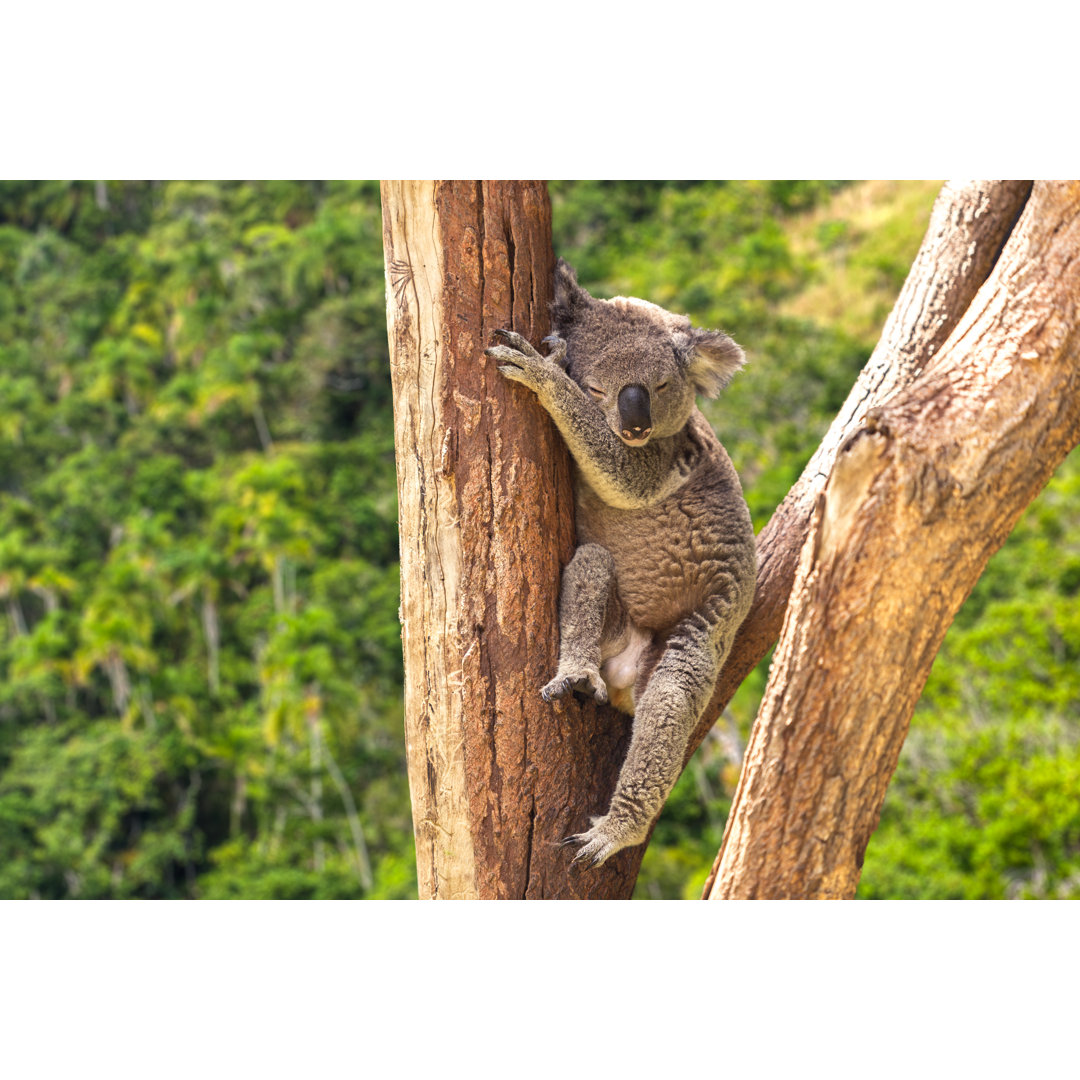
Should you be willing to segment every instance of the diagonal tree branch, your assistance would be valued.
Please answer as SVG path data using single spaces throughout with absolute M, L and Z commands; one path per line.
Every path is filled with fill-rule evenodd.
M 764 700 L 753 733 L 720 854 L 706 889 L 708 897 L 853 897 L 862 863 L 915 706 L 946 630 L 990 558 L 1080 435 L 1080 183 L 1037 183 L 991 275 L 923 373 L 870 413 L 841 444 L 823 494 L 816 501 Z
M 870 409 L 881 404 L 917 379 L 957 325 L 990 273 L 1025 204 L 1032 186 L 1030 181 L 955 181 L 945 184 L 934 205 L 926 236 L 874 351 L 837 416 L 801 476 L 758 537 L 758 581 L 753 608 L 739 632 L 713 696 L 691 741 L 687 757 L 695 751 L 741 684 L 777 640 L 813 509 L 840 447 Z

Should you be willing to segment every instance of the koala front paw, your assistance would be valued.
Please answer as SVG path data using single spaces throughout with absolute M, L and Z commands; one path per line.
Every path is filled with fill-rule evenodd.
M 572 860 L 572 865 L 580 865 L 587 868 L 599 866 L 620 850 L 642 843 L 647 838 L 648 829 L 635 827 L 627 823 L 619 823 L 612 820 L 610 815 L 591 818 L 591 828 L 586 832 L 566 837 L 562 842 L 563 846 L 579 845 L 579 849 Z
M 557 373 L 561 374 L 566 351 L 566 343 L 554 336 L 543 339 L 553 347 L 550 355 L 546 357 L 537 352 L 525 338 L 514 332 L 500 329 L 493 333 L 507 343 L 486 349 L 484 354 L 497 361 L 499 372 L 509 379 L 523 384 L 535 390 L 548 381 Z
M 584 666 L 582 668 L 571 672 L 560 672 L 547 684 L 541 690 L 541 697 L 548 703 L 571 692 L 587 696 L 591 695 L 597 702 L 604 703 L 608 702 L 608 693 L 606 683 L 596 668 Z

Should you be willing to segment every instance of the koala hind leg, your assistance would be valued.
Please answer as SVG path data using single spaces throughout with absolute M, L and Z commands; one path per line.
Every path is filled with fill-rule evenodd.
M 600 671 L 604 642 L 618 635 L 625 620 L 615 587 L 615 565 L 611 552 L 598 544 L 584 544 L 578 548 L 563 574 L 560 598 L 560 654 L 557 674 L 540 692 L 543 699 L 549 702 L 574 690 L 591 694 L 598 702 L 608 701 L 608 690 Z
M 592 818 L 589 831 L 569 837 L 563 843 L 580 845 L 573 861 L 597 866 L 623 848 L 642 843 L 682 770 L 684 756 L 692 731 L 713 690 L 723 660 L 730 646 L 732 635 L 724 642 L 717 641 L 711 623 L 699 613 L 682 620 L 671 634 L 658 663 L 638 697 L 629 748 L 607 814 Z

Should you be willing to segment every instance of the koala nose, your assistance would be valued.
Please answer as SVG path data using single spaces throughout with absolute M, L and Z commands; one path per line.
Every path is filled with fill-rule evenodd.
M 649 435 L 652 429 L 649 392 L 643 385 L 632 384 L 625 387 L 620 391 L 617 401 L 623 437 L 630 439 L 642 439 Z

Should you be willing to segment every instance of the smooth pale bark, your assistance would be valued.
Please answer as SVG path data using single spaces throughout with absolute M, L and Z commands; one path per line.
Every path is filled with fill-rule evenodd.
M 557 606 L 560 572 L 573 550 L 573 500 L 568 455 L 554 427 L 531 393 L 506 381 L 482 352 L 497 328 L 511 328 L 538 344 L 547 333 L 554 264 L 546 186 L 535 182 L 385 182 L 382 191 L 399 496 L 406 737 L 420 893 L 425 898 L 621 897 L 631 894 L 643 850 L 622 853 L 596 872 L 570 871 L 570 854 L 557 841 L 586 827 L 589 813 L 603 813 L 628 741 L 629 721 L 610 710 L 577 703 L 544 705 L 538 693 L 557 667 Z
M 1037 183 L 992 272 L 945 343 L 916 379 L 876 409 L 843 441 L 824 491 L 816 502 L 761 711 L 755 724 L 724 840 L 705 894 L 711 898 L 768 897 L 842 898 L 854 896 L 866 846 L 875 827 L 911 716 L 946 630 L 990 558 L 1070 449 L 1080 441 L 1080 183 Z
M 856 430 L 866 413 L 914 381 L 960 321 L 994 265 L 1029 195 L 1031 181 L 952 181 L 944 185 L 933 209 L 925 238 L 876 347 L 845 402 L 801 476 L 758 537 L 758 577 L 753 608 L 740 629 L 713 696 L 690 743 L 687 758 L 698 747 L 741 684 L 777 641 L 814 506 L 823 489 L 840 445 Z

